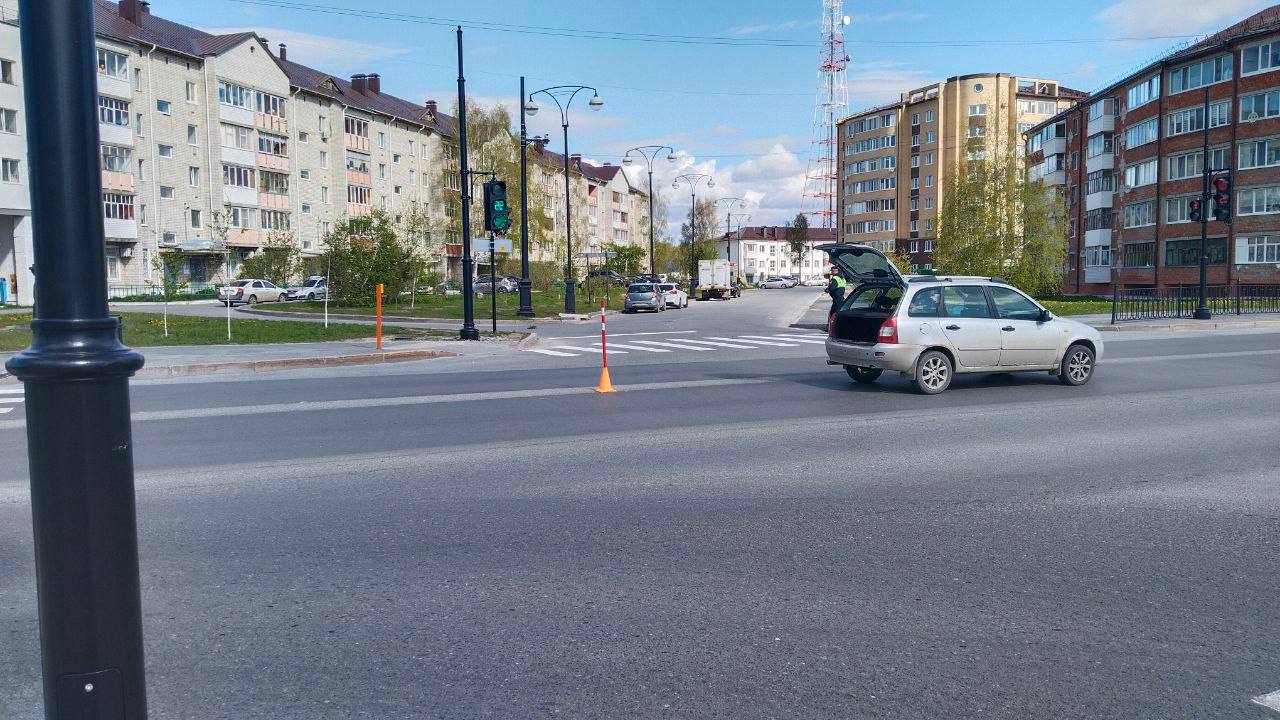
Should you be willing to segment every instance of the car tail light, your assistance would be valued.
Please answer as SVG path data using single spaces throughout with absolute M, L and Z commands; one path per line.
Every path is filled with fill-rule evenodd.
M 896 317 L 889 317 L 882 325 L 879 330 L 878 339 L 879 343 L 892 344 L 898 344 L 898 330 Z
M 236 291 L 236 295 L 242 295 L 243 293 L 243 288 L 237 288 Z

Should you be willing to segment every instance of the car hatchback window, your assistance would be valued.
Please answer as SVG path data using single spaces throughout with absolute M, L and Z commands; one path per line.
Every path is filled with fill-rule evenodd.
M 638 284 L 632 285 L 628 288 L 628 293 L 649 293 L 654 292 L 653 286 L 649 284 Z
M 991 318 L 990 309 L 984 292 L 981 287 L 971 286 L 961 286 L 957 287 L 946 287 L 943 291 L 945 307 L 945 314 L 950 317 L 967 318 Z
M 992 286 L 990 290 L 1000 317 L 1005 319 L 1038 321 L 1040 315 L 1040 308 L 1020 293 L 1009 288 Z
M 909 315 L 913 317 L 935 317 L 940 314 L 941 304 L 941 289 L 936 287 L 923 289 L 917 292 L 913 297 L 908 310 Z
M 895 309 L 902 296 L 902 292 L 899 288 L 871 285 L 859 287 L 848 299 L 842 307 L 842 311 L 873 310 L 889 312 Z

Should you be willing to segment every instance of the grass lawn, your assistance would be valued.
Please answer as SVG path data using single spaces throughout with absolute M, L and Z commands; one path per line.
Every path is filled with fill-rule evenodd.
M 463 317 L 462 295 L 449 296 L 439 295 L 419 295 L 411 308 L 408 301 L 392 303 L 384 301 L 383 311 L 384 315 L 413 317 L 459 319 Z M 552 317 L 564 311 L 564 297 L 561 291 L 533 291 L 532 296 L 532 306 L 536 317 Z M 499 319 L 520 319 L 516 314 L 519 304 L 519 293 L 497 293 L 498 315 Z M 321 313 L 325 304 L 321 302 L 295 302 L 282 305 L 270 304 L 261 309 Z M 599 309 L 600 289 L 597 289 L 593 300 L 585 288 L 576 291 L 576 303 L 578 312 L 591 312 Z M 475 299 L 474 312 L 477 322 L 490 317 L 492 297 L 487 295 Z M 331 313 L 366 315 L 372 315 L 375 311 L 373 307 L 344 307 L 331 303 L 329 309 Z M 626 288 L 610 288 L 606 306 L 611 309 L 621 309 Z
M 169 337 L 164 336 L 162 315 L 154 313 L 123 313 L 124 324 L 123 335 L 124 343 L 132 347 L 145 347 L 171 345 L 206 345 L 227 344 L 225 318 L 173 315 L 169 316 Z M 327 330 L 321 323 L 297 321 L 232 319 L 232 344 L 295 343 L 372 338 L 375 330 L 370 326 L 332 323 Z M 30 314 L 0 316 L 0 351 L 24 350 L 30 343 Z M 384 337 L 431 340 L 457 339 L 457 331 L 408 329 L 384 325 Z
M 1097 314 L 1110 314 L 1112 307 L 1112 300 L 1091 296 L 1060 296 L 1056 297 L 1037 299 L 1054 314 L 1065 316 Z

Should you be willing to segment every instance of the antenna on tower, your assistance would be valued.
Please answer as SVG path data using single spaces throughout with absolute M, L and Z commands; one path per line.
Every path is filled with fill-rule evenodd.
M 836 228 L 837 157 L 838 153 L 837 122 L 848 113 L 848 95 L 846 67 L 849 60 L 844 43 L 844 29 L 850 22 L 850 18 L 842 12 L 842 0 L 823 0 L 823 14 L 818 80 L 807 172 L 802 201 L 802 212 L 817 219 L 813 226 L 823 228 Z M 835 236 L 839 237 L 838 227 Z

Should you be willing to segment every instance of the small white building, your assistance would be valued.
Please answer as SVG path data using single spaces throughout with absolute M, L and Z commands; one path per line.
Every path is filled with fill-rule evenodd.
M 748 282 L 754 282 L 773 275 L 788 275 L 804 281 L 822 277 L 830 266 L 825 253 L 814 248 L 821 244 L 835 242 L 835 229 L 809 228 L 807 232 L 806 251 L 798 258 L 793 257 L 786 239 L 787 228 L 783 226 L 748 226 L 723 235 L 717 243 L 717 255 L 736 264 L 735 271 Z

